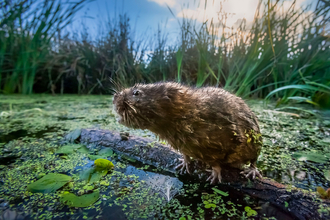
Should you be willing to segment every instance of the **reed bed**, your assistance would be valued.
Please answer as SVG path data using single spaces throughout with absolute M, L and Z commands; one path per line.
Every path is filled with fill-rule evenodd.
M 180 34 L 175 45 L 168 43 L 168 36 L 162 28 L 158 28 L 156 36 L 152 39 L 146 39 L 132 34 L 130 18 L 124 14 L 108 20 L 105 26 L 96 39 L 89 39 L 82 31 L 83 39 L 74 39 L 70 34 L 63 36 L 63 30 L 71 21 L 73 16 L 87 1 L 61 3 L 61 1 L 28 1 L 18 0 L 13 3 L 2 3 L 2 14 L 0 24 L 0 93 L 15 93 L 27 94 L 45 92 L 56 94 L 70 93 L 89 94 L 100 94 L 111 93 L 112 82 L 126 87 L 138 82 L 176 81 L 198 87 L 208 85 L 222 87 L 244 98 L 276 98 L 279 104 L 291 102 L 306 102 L 319 107 L 330 107 L 330 37 L 329 33 L 330 1 L 320 0 L 312 6 L 298 7 L 294 1 L 287 10 L 284 6 L 284 1 L 261 1 L 256 9 L 254 21 L 250 27 L 244 19 L 236 29 L 226 26 L 226 12 L 219 11 L 219 20 L 206 21 L 200 25 L 195 19 L 186 17 L 178 19 L 180 26 Z

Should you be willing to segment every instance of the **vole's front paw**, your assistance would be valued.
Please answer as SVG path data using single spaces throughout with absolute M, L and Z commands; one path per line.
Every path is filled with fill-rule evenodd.
M 183 174 L 186 169 L 186 171 L 189 175 L 190 174 L 189 167 L 189 162 L 186 162 L 185 159 L 180 159 L 182 158 L 178 159 L 182 162 L 177 166 L 176 165 L 175 169 L 180 169 L 180 173 Z
M 221 168 L 220 166 L 216 166 L 211 168 L 213 169 L 211 170 L 205 170 L 212 173 L 211 174 L 207 180 L 207 181 L 212 180 L 210 181 L 212 185 L 218 183 L 216 182 L 221 183 L 222 178 L 221 173 Z
M 251 166 L 240 173 L 241 174 L 243 174 L 246 178 L 250 178 L 255 179 L 255 177 L 262 178 L 262 175 L 261 174 L 255 166 L 251 165 Z

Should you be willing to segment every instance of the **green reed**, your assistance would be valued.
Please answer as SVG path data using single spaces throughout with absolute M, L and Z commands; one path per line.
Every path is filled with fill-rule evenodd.
M 16 92 L 24 94 L 31 94 L 33 90 L 33 86 L 35 82 L 36 74 L 43 69 L 51 58 L 49 55 L 53 49 L 52 46 L 54 36 L 72 21 L 71 19 L 75 12 L 80 9 L 84 2 L 84 0 L 77 2 L 66 2 L 46 0 L 40 2 L 35 0 L 27 1 L 18 0 L 16 1 L 6 1 L 1 4 L 0 36 L 0 67 L 1 79 L 0 83 L 3 93 L 12 93 Z
M 5 93 L 19 92 L 27 94 L 33 91 L 42 92 L 92 94 L 107 93 L 108 88 L 132 85 L 137 82 L 176 81 L 199 87 L 208 85 L 222 87 L 242 97 L 277 98 L 280 105 L 294 101 L 311 103 L 317 106 L 326 105 L 330 87 L 329 34 L 326 30 L 329 20 L 330 5 L 323 0 L 319 0 L 317 5 L 300 7 L 293 2 L 289 9 L 284 8 L 283 1 L 274 2 L 269 0 L 260 1 L 252 25 L 247 25 L 244 19 L 237 28 L 228 28 L 226 24 L 226 12 L 220 10 L 218 19 L 210 20 L 199 23 L 194 19 L 186 17 L 178 19 L 180 31 L 176 45 L 170 44 L 165 28 L 159 26 L 154 38 L 145 39 L 145 36 L 133 35 L 130 18 L 125 14 L 99 23 L 100 29 L 96 39 L 90 39 L 85 29 L 81 30 L 82 39 L 75 39 L 73 33 L 63 37 L 61 31 L 71 20 L 72 15 L 82 6 L 83 0 L 64 12 L 62 3 L 44 0 L 39 8 L 40 13 L 31 13 L 37 5 L 37 1 L 8 6 L 1 21 L 0 40 L 0 89 Z M 32 17 L 23 22 L 22 15 Z M 212 4 L 211 0 L 206 4 Z

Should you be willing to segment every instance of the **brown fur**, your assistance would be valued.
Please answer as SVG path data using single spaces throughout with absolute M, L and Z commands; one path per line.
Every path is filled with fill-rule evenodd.
M 173 148 L 180 151 L 184 154 L 206 163 L 212 166 L 229 166 L 239 168 L 250 161 L 254 165 L 261 150 L 261 141 L 260 132 L 256 116 L 252 112 L 242 99 L 222 89 L 213 87 L 195 88 L 187 87 L 177 83 L 169 83 L 142 84 L 138 84 L 133 87 L 124 90 L 114 95 L 114 109 L 121 119 L 118 121 L 128 127 L 146 129 L 148 129 L 169 142 Z M 133 96 L 134 91 L 138 91 L 139 95 Z

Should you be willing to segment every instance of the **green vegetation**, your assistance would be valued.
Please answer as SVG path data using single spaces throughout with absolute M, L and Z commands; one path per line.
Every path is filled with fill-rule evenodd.
M 60 33 L 61 30 L 69 24 L 74 13 L 81 8 L 85 0 L 75 3 L 66 3 L 65 5 L 59 1 L 48 1 L 50 0 L 38 1 L 34 0 L 30 1 L 17 0 L 19 1 L 5 1 L 1 3 L 0 38 L 0 87 L 3 93 L 14 93 L 31 94 L 37 77 L 43 77 L 43 83 L 49 83 L 48 75 L 53 65 L 52 61 L 54 50 L 56 46 L 55 35 Z
M 115 85 L 128 86 L 138 82 L 151 82 L 171 80 L 197 86 L 210 85 L 222 87 L 242 97 L 277 98 L 279 104 L 285 104 L 291 101 L 309 103 L 317 107 L 326 108 L 330 107 L 330 63 L 329 34 L 326 29 L 330 16 L 329 1 L 319 0 L 315 4 L 301 8 L 294 3 L 288 8 L 284 7 L 284 1 L 261 1 L 256 10 L 254 21 L 250 24 L 244 18 L 238 27 L 226 27 L 226 12 L 219 11 L 219 20 L 206 21 L 201 24 L 190 18 L 179 19 L 180 31 L 176 45 L 167 44 L 167 35 L 160 27 L 154 40 L 132 38 L 130 18 L 124 15 L 108 20 L 107 29 L 101 30 L 96 39 L 90 39 L 86 28 L 81 31 L 82 39 L 81 41 L 67 35 L 62 37 L 63 28 L 69 24 L 74 13 L 85 4 L 83 0 L 71 5 L 53 1 L 23 1 L 19 0 L 11 2 L 6 1 L 0 22 L 0 92 L 5 93 L 16 93 L 29 94 L 33 92 L 72 93 L 86 94 L 97 93 L 106 93 Z M 32 8 L 38 8 L 38 13 L 31 13 Z M 151 54 L 145 53 L 153 50 Z M 112 84 L 108 81 L 111 77 Z
M 50 174 L 46 175 L 40 179 L 35 182 L 32 183 L 27 186 L 27 190 L 34 193 L 46 193 L 55 192 L 55 191 L 63 186 L 71 180 L 71 177 L 63 174 L 52 173 L 48 173 Z
M 285 7 L 282 1 L 261 0 L 251 24 L 244 20 L 236 27 L 226 27 L 226 12 L 220 11 L 218 21 L 206 21 L 201 24 L 187 17 L 178 20 L 181 32 L 175 45 L 167 44 L 167 34 L 160 27 L 154 40 L 133 38 L 130 18 L 126 15 L 107 20 L 112 25 L 101 31 L 96 39 L 91 39 L 85 29 L 81 31 L 82 41 L 73 37 L 72 32 L 65 35 L 64 28 L 71 23 L 73 16 L 87 1 L 69 2 L 45 0 L 16 0 L 0 3 L 0 186 L 0 218 L 4 218 L 3 209 L 29 218 L 48 219 L 52 218 L 93 219 L 105 216 L 116 219 L 119 215 L 129 219 L 143 218 L 180 219 L 234 218 L 241 219 L 263 218 L 259 202 L 223 186 L 218 188 L 173 177 L 160 174 L 160 168 L 140 164 L 134 159 L 100 146 L 86 146 L 75 142 L 81 133 L 81 128 L 91 128 L 115 130 L 152 139 L 149 148 L 159 141 L 150 131 L 130 130 L 117 123 L 111 111 L 111 96 L 78 96 L 74 95 L 52 96 L 44 94 L 25 96 L 15 94 L 49 93 L 106 94 L 110 90 L 140 82 L 153 82 L 171 80 L 198 87 L 209 85 L 222 87 L 244 98 L 265 98 L 273 109 L 284 103 L 284 108 L 305 111 L 298 115 L 264 109 L 261 101 L 249 101 L 251 107 L 258 117 L 263 139 L 263 148 L 257 164 L 263 175 L 282 183 L 319 193 L 320 198 L 329 199 L 330 159 L 330 121 L 312 118 L 313 108 L 330 108 L 330 36 L 327 32 L 330 18 L 330 5 L 328 0 L 319 0 L 312 6 L 300 8 L 293 2 L 290 8 Z M 157 182 L 164 177 L 179 180 L 180 186 Z M 298 102 L 304 102 L 311 105 L 291 105 Z M 320 206 L 320 212 L 329 212 Z M 275 105 L 270 99 L 278 100 Z M 286 201 L 285 208 L 291 208 Z M 109 217 L 109 213 L 117 214 Z

